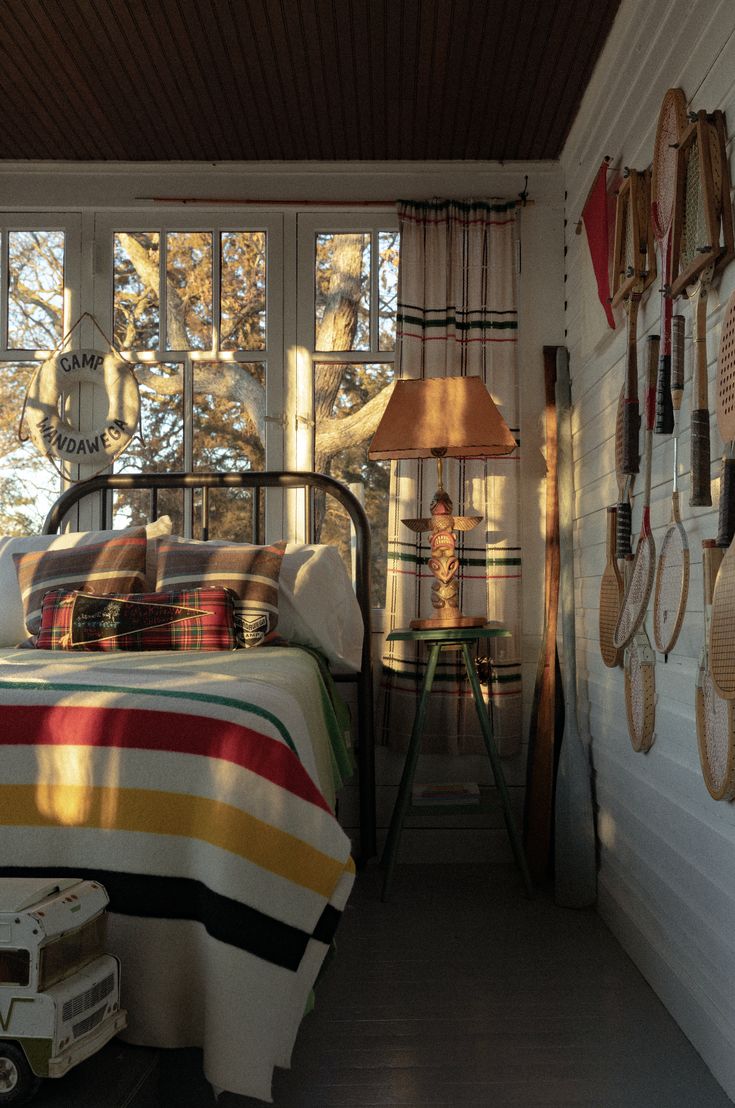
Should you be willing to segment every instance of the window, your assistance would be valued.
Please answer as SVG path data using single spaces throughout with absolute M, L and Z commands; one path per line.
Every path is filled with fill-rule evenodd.
M 40 530 L 47 510 L 60 488 L 60 477 L 39 455 L 29 442 L 22 444 L 18 441 L 18 427 L 26 390 L 36 368 L 56 348 L 79 314 L 79 254 L 80 220 L 74 216 L 17 215 L 3 214 L 0 220 L 0 534 L 22 534 Z
M 383 604 L 388 475 L 387 464 L 368 461 L 367 446 L 394 372 L 398 249 L 397 221 L 392 213 L 265 213 L 247 208 L 199 211 L 166 208 L 154 211 L 100 212 L 85 218 L 85 239 L 80 217 L 0 217 L 0 360 L 0 449 L 4 461 L 0 497 L 0 527 L 3 533 L 38 531 L 61 482 L 54 468 L 28 444 L 21 447 L 14 440 L 24 392 L 37 365 L 46 360 L 86 309 L 96 319 L 83 318 L 72 339 L 72 346 L 105 346 L 104 333 L 135 370 L 141 393 L 140 430 L 114 467 L 119 470 L 163 469 L 316 468 L 346 482 L 362 498 L 374 529 L 374 603 Z M 249 538 L 252 531 L 252 493 L 227 491 L 210 495 L 210 535 Z M 160 495 L 159 510 L 171 514 L 176 532 L 195 531 L 200 513 L 195 493 L 178 491 Z M 316 507 L 319 541 L 337 542 L 349 563 L 351 536 L 346 515 Z M 148 511 L 142 493 L 118 493 L 112 507 L 116 524 L 138 522 Z M 67 398 L 68 416 L 94 426 L 100 402 L 85 393 Z M 282 536 L 282 507 L 290 526 L 300 518 L 284 497 L 277 518 L 260 520 L 269 539 Z M 80 478 L 95 471 L 79 467 Z
M 389 463 L 369 461 L 367 452 L 375 421 L 372 413 L 385 402 L 385 390 L 394 376 L 399 234 L 392 217 L 329 216 L 300 218 L 300 257 L 309 259 L 309 267 L 303 264 L 299 289 L 299 342 L 307 350 L 311 371 L 304 422 L 314 428 L 301 457 L 302 463 L 344 481 L 361 498 L 370 520 L 373 540 L 373 604 L 383 606 L 385 597 Z M 321 541 L 337 544 L 348 561 L 351 540 L 348 516 L 336 505 L 319 520 Z
M 0 985 L 8 985 L 27 986 L 30 981 L 30 952 L 22 949 L 0 949 Z

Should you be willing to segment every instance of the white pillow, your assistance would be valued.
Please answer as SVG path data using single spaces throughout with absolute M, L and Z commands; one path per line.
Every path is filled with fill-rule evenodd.
M 59 550 L 102 541 L 120 534 L 120 529 L 107 531 L 67 532 L 60 535 L 35 535 L 16 538 L 0 536 L 0 596 L 2 600 L 0 607 L 0 647 L 15 646 L 29 639 L 24 621 L 21 595 L 12 554 L 34 551 Z M 163 516 L 145 527 L 147 541 L 171 533 L 172 522 L 169 516 Z M 146 558 L 146 579 L 153 582 L 150 591 L 155 588 L 155 560 L 151 566 Z M 155 546 L 151 544 L 152 555 L 155 559 Z
M 332 546 L 288 543 L 284 556 L 279 581 L 279 632 L 284 638 L 320 649 L 338 670 L 358 671 L 361 667 L 363 624 L 358 602 L 346 569 L 337 549 Z

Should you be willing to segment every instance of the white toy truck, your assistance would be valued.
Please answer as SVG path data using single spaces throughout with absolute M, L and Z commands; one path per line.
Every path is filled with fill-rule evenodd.
M 25 1103 L 38 1089 L 41 1078 L 60 1076 L 98 1050 L 127 1024 L 127 1014 L 120 1006 L 120 971 L 118 958 L 104 952 L 107 893 L 98 882 L 73 878 L 0 878 L 0 1105 Z

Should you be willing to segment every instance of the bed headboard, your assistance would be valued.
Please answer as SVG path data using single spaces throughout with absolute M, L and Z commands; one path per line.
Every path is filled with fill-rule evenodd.
M 360 828 L 359 861 L 363 863 L 376 855 L 375 787 L 372 671 L 371 658 L 370 533 L 369 522 L 363 506 L 346 485 L 324 474 L 290 471 L 271 471 L 255 472 L 247 470 L 235 472 L 148 473 L 103 474 L 76 484 L 64 491 L 51 508 L 44 523 L 43 534 L 57 533 L 68 512 L 87 496 L 98 495 L 100 505 L 100 528 L 108 526 L 110 493 L 115 490 L 150 490 L 149 516 L 152 521 L 158 514 L 158 494 L 160 490 L 182 489 L 201 490 L 201 537 L 208 539 L 209 490 L 222 488 L 253 489 L 254 542 L 264 541 L 260 531 L 262 490 L 270 489 L 303 489 L 305 494 L 305 510 L 308 538 L 313 539 L 314 503 L 315 494 L 320 492 L 335 499 L 349 515 L 355 533 L 355 590 L 364 625 L 361 671 L 355 675 L 335 675 L 336 681 L 354 681 L 357 687 L 357 758 L 359 774 Z

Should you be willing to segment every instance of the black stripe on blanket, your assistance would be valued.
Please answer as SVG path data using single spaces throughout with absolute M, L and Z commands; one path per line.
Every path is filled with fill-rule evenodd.
M 198 881 L 192 879 L 124 873 L 102 870 L 89 870 L 78 867 L 6 867 L 0 867 L 0 877 L 74 877 L 97 881 L 104 886 L 110 899 L 109 910 L 118 914 L 150 918 L 193 920 L 201 923 L 213 938 L 243 950 L 273 964 L 294 971 L 298 969 L 310 938 L 329 945 L 335 933 L 341 913 L 328 904 L 311 935 L 253 908 L 214 892 Z

